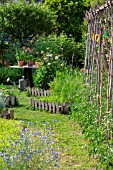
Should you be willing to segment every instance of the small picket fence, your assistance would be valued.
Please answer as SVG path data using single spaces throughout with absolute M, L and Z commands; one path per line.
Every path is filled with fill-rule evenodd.
M 50 102 L 42 101 L 38 100 L 38 101 L 33 98 L 31 98 L 30 100 L 30 104 L 33 108 L 34 106 L 34 109 L 44 110 L 48 111 L 52 113 L 69 113 L 70 109 L 69 103 L 67 102 L 62 103 L 64 104 L 60 104 L 57 102 Z
M 34 88 L 36 87 L 30 88 L 32 87 L 27 87 L 27 92 L 32 96 L 35 96 L 36 98 L 35 100 L 34 97 L 31 98 L 30 100 L 30 104 L 33 108 L 34 106 L 34 109 L 44 110 L 48 111 L 52 113 L 69 113 L 70 111 L 70 106 L 73 104 L 71 103 L 65 102 L 61 104 L 60 104 L 57 102 L 49 102 L 42 100 L 40 100 L 41 95 L 43 97 L 49 96 L 53 93 L 51 91 L 40 89 Z

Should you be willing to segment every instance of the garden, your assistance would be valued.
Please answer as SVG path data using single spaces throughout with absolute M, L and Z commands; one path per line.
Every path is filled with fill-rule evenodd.
M 113 170 L 113 90 L 113 57 L 112 50 L 113 44 L 112 40 L 113 18 L 112 13 L 113 9 L 113 5 L 111 1 L 105 3 L 100 0 L 99 5 L 92 0 L 90 6 L 88 1 L 67 0 L 69 1 L 59 0 L 32 1 L 14 1 L 9 0 L 1 2 L 0 9 L 0 100 L 0 170 L 27 170 L 31 169 L 36 170 L 50 170 L 54 169 L 67 170 Z

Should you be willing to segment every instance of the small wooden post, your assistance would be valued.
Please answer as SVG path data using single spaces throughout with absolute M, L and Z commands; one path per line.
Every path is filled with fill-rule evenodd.
M 11 96 L 7 96 L 5 100 L 5 106 L 8 107 L 9 107 L 11 102 L 10 97 Z
M 52 106 L 53 110 L 52 108 L 53 113 L 56 113 L 56 109 L 55 104 L 56 103 L 52 102 Z
M 42 110 L 46 109 L 45 108 L 44 105 L 45 107 L 44 102 L 45 101 L 42 101 Z
M 60 109 L 59 111 L 59 106 L 58 101 L 56 104 L 55 102 L 56 109 L 56 113 L 59 113 Z
M 64 102 L 63 105 L 64 109 L 64 113 L 65 111 L 67 114 L 68 110 L 68 104 L 69 106 L 68 102 Z
M 45 110 L 48 111 L 48 102 L 45 102 Z
M 38 89 L 37 94 L 38 99 L 41 95 L 40 92 L 40 89 Z
M 49 110 L 51 113 L 52 109 L 52 103 L 48 103 L 49 107 Z
M 41 101 L 38 101 L 39 110 L 43 109 L 41 107 Z
M 6 117 L 7 111 L 9 110 L 3 110 L 2 113 L 1 117 L 3 118 Z
M 14 119 L 14 110 L 10 110 L 10 119 Z
M 44 95 L 46 98 L 47 94 L 47 91 L 45 89 L 44 91 Z
M 32 107 L 32 100 L 34 99 L 30 98 L 30 104 Z
M 16 96 L 11 96 L 11 106 L 15 106 L 16 104 Z
M 39 102 L 35 101 L 35 106 L 36 110 L 38 107 L 38 103 Z
M 35 88 L 34 86 L 31 90 L 32 92 L 32 96 L 36 95 L 35 94 Z
M 43 90 L 42 88 L 40 92 L 41 96 L 43 96 Z

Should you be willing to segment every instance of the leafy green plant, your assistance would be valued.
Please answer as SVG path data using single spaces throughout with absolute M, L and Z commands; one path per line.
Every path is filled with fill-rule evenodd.
M 20 78 L 21 78 L 24 73 L 24 70 L 22 69 L 18 69 L 3 67 L 1 67 L 0 70 L 0 83 L 7 84 L 7 78 L 9 77 L 13 82 L 17 82 L 19 79 Z
M 22 128 L 22 130 L 20 132 L 20 136 L 16 135 L 12 136 L 12 138 L 6 141 L 4 141 L 3 141 L 5 148 L 3 146 L 3 149 L 0 155 L 1 158 L 0 167 L 5 168 L 12 169 L 12 168 L 16 169 L 20 168 L 25 169 L 31 168 L 36 169 L 40 169 L 59 168 L 59 166 L 58 162 L 60 158 L 58 155 L 58 148 L 55 148 L 55 141 L 53 137 L 53 130 L 50 129 L 52 128 L 47 125 L 49 124 L 45 122 L 45 124 L 41 126 L 40 127 L 40 123 L 37 124 L 37 128 L 36 125 L 34 128 L 33 122 L 28 122 L 27 128 Z M 5 144 L 6 142 L 9 143 L 10 146 L 12 146 L 10 150 L 9 151 L 9 147 L 6 147 Z M 6 154 L 7 151 L 7 156 Z
M 46 52 L 42 51 L 41 54 L 42 54 L 41 63 L 41 67 L 38 68 L 36 72 L 33 76 L 33 78 L 35 86 L 43 89 L 48 89 L 48 84 L 51 80 L 52 82 L 56 74 L 57 69 L 58 70 L 63 70 L 65 66 L 65 64 L 62 60 L 61 57 L 63 56 L 59 55 L 53 53 L 55 52 L 53 52 L 49 49 L 48 48 Z
M 38 34 L 40 35 L 44 33 L 48 34 L 51 33 L 54 27 L 55 23 L 55 16 L 52 12 L 48 7 L 41 3 L 39 3 L 36 5 L 33 3 L 28 3 L 28 2 L 24 0 L 25 1 L 11 2 L 13 1 L 3 4 L 0 5 L 0 24 L 3 29 L 4 27 L 4 30 L 3 31 L 9 35 L 12 36 L 12 39 L 18 39 L 21 41 L 24 37 L 24 39 L 29 37 L 29 36 L 33 34 L 34 35 Z M 10 16 L 9 14 L 10 12 Z
M 50 49 L 55 53 L 53 54 L 62 54 L 62 60 L 66 62 L 69 65 L 73 65 L 73 67 L 82 66 L 83 66 L 83 62 L 85 50 L 85 44 L 83 42 L 79 43 L 76 43 L 74 39 L 75 38 L 68 38 L 68 36 L 66 34 L 62 33 L 58 36 L 55 34 L 54 34 L 47 36 L 37 36 L 36 41 L 34 43 L 34 47 L 33 47 L 35 52 L 38 52 L 38 59 L 40 59 L 42 55 L 41 56 L 41 51 L 45 51 L 49 48 Z

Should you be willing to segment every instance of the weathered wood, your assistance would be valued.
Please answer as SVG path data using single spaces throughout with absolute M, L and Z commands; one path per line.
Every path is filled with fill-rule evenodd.
M 45 110 L 48 111 L 49 109 L 48 102 L 45 102 Z
M 35 87 L 33 87 L 31 91 L 32 91 L 32 96 L 36 95 L 35 94 Z
M 55 104 L 56 108 L 56 113 L 59 113 L 60 111 L 59 105 L 57 101 Z
M 42 110 L 46 109 L 45 108 L 45 104 L 43 100 L 42 102 Z
M 2 118 L 6 117 L 6 115 L 8 111 L 9 110 L 3 110 L 1 116 Z
M 56 113 L 56 107 L 54 102 L 52 102 L 52 112 L 55 113 Z
M 40 92 L 41 96 L 43 96 L 43 89 L 41 89 Z
M 7 96 L 5 100 L 5 106 L 8 107 L 11 105 L 11 101 L 10 96 Z
M 52 112 L 52 103 L 50 103 L 52 102 L 48 103 L 49 107 L 49 111 Z
M 63 103 L 64 111 L 65 112 L 67 113 L 68 112 L 68 108 L 69 104 L 68 102 L 65 102 Z
M 14 110 L 10 110 L 9 114 L 10 112 L 10 119 L 14 119 Z
M 46 98 L 47 94 L 47 91 L 45 89 L 44 91 L 44 95 Z
M 16 104 L 16 96 L 11 96 L 11 106 L 15 106 Z
M 36 110 L 38 107 L 38 103 L 39 102 L 35 101 L 35 106 Z
M 40 92 L 40 89 L 38 89 L 37 94 L 38 99 L 41 95 Z
M 39 110 L 42 110 L 42 102 L 40 101 L 38 101 Z
M 32 100 L 34 99 L 30 98 L 30 104 L 32 107 Z

